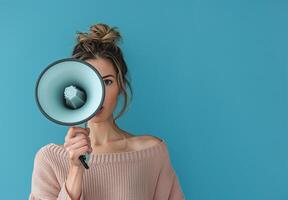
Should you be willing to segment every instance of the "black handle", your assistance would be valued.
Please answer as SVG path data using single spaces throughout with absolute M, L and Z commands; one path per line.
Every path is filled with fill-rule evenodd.
M 85 169 L 89 169 L 89 167 L 85 161 L 86 159 L 85 160 L 85 155 L 81 155 L 80 157 L 79 155 L 79 159 L 85 168 Z
M 85 169 L 89 169 L 89 167 L 87 163 L 85 162 L 86 158 L 86 156 L 85 155 L 81 155 L 80 157 L 79 155 L 79 159 L 85 168 Z M 87 121 L 83 123 L 85 124 L 80 124 L 80 125 L 78 126 L 83 127 L 83 125 L 84 125 L 84 128 L 88 127 L 87 126 L 87 122 Z

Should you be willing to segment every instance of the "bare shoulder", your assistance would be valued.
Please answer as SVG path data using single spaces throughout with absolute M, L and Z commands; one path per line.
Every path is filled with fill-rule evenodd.
M 162 139 L 159 138 L 155 136 L 151 135 L 150 135 L 144 134 L 146 135 L 141 135 L 134 138 L 134 140 L 132 144 L 134 149 L 137 150 L 139 150 L 151 147 L 156 145 L 162 142 Z
M 163 140 L 157 137 L 152 135 L 147 135 L 147 134 L 145 135 L 141 135 L 140 137 L 140 141 L 147 144 L 147 145 L 151 144 L 149 145 L 155 145 L 161 142 Z

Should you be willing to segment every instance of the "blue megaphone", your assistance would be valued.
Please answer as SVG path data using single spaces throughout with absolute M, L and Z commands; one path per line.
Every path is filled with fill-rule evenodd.
M 72 126 L 77 125 L 86 128 L 87 126 L 87 121 L 93 117 L 102 107 L 105 95 L 105 87 L 101 76 L 97 69 L 90 64 L 82 60 L 71 58 L 58 60 L 49 65 L 43 70 L 38 79 L 36 84 L 35 93 L 36 100 L 38 107 L 44 116 L 50 120 L 61 125 Z M 85 161 L 88 160 L 89 154 L 81 155 L 79 159 L 86 169 L 90 169 Z

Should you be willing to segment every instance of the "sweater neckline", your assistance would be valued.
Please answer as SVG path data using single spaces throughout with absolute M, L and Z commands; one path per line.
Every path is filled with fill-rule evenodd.
M 153 157 L 158 154 L 166 150 L 166 141 L 163 139 L 159 139 L 162 140 L 158 143 L 152 146 L 143 149 L 130 151 L 118 152 L 97 153 L 90 153 L 88 157 L 88 166 L 89 164 L 90 163 L 94 163 L 98 164 L 103 163 L 108 163 L 126 161 L 141 160 L 146 158 Z M 67 156 L 68 154 L 64 147 L 58 145 L 54 143 L 50 143 L 50 146 L 58 153 L 59 153 L 64 156 Z

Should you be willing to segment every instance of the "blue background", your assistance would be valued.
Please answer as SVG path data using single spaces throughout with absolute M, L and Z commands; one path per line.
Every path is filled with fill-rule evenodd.
M 173 165 L 187 199 L 208 200 L 281 200 L 288 199 L 287 114 L 288 37 L 288 2 L 279 0 L 227 0 L 155 1 L 151 0 L 141 1 L 16 1 L 1 0 L 0 6 L 1 32 L 0 64 L 1 116 L 0 124 L 2 144 L 0 146 L 2 156 L 0 168 L 1 199 L 27 199 L 30 191 L 33 162 L 36 151 L 42 146 L 50 142 L 63 143 L 68 128 L 51 122 L 42 115 L 36 106 L 34 95 L 34 87 L 39 74 L 47 65 L 56 60 L 69 57 L 75 42 L 75 31 L 87 31 L 90 25 L 100 22 L 119 27 L 123 37 L 122 47 L 130 72 L 135 95 L 129 110 L 118 122 L 122 128 L 135 134 L 151 134 L 166 140 Z

